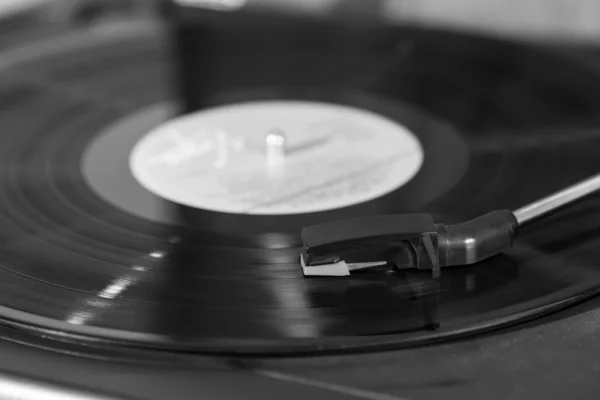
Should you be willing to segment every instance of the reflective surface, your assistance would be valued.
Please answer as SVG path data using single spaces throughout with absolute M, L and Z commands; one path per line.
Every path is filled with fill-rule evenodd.
M 368 214 L 427 212 L 446 223 L 463 220 L 496 209 L 515 208 L 598 171 L 600 138 L 594 133 L 600 124 L 600 74 L 566 57 L 512 44 L 449 33 L 404 28 L 386 36 L 381 48 L 398 47 L 399 51 L 372 63 L 381 73 L 341 89 L 301 93 L 280 87 L 265 92 L 222 90 L 216 84 L 208 96 L 212 104 L 274 97 L 311 98 L 364 107 L 397 119 L 412 129 L 424 145 L 424 167 L 407 186 L 377 200 L 332 212 L 290 217 L 241 216 L 203 211 L 163 201 L 164 222 L 153 222 L 106 201 L 87 184 L 81 168 L 83 154 L 98 134 L 114 121 L 169 98 L 166 55 L 160 36 L 152 28 L 131 26 L 116 35 L 91 32 L 23 52 L 3 56 L 0 73 L 0 178 L 3 189 L 0 193 L 0 305 L 4 322 L 37 331 L 62 330 L 63 341 L 71 334 L 154 347 L 243 352 L 280 344 L 285 351 L 410 343 L 415 338 L 454 335 L 518 319 L 537 306 L 541 313 L 576 295 L 591 292 L 600 276 L 596 253 L 600 239 L 594 198 L 521 232 L 513 250 L 479 265 L 445 270 L 439 283 L 430 281 L 428 274 L 362 273 L 346 278 L 303 278 L 298 261 L 298 229 L 305 224 Z M 459 164 L 469 166 L 464 177 L 449 187 L 437 179 Z M 439 147 L 456 130 L 468 146 L 469 152 Z M 439 331 L 427 331 L 434 322 L 440 324 Z

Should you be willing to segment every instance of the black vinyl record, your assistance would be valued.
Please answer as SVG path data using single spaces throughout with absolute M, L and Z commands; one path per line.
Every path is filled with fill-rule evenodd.
M 177 103 L 169 85 L 169 59 L 162 33 L 152 24 L 130 24 L 63 35 L 8 51 L 0 56 L 0 177 L 0 316 L 3 325 L 65 341 L 215 353 L 280 354 L 375 349 L 427 343 L 503 326 L 555 310 L 594 294 L 600 279 L 598 248 L 600 237 L 595 197 L 521 231 L 511 251 L 476 265 L 445 269 L 438 283 L 426 272 L 368 272 L 341 278 L 304 278 L 299 263 L 299 230 L 305 225 L 367 215 L 418 212 L 432 214 L 438 222 L 450 223 L 465 220 L 493 210 L 516 208 L 599 171 L 600 72 L 566 53 L 523 44 L 439 30 L 400 27 L 374 39 L 355 56 L 370 62 L 342 59 L 318 60 L 302 53 L 304 64 L 320 63 L 327 71 L 328 86 L 302 73 L 304 66 L 297 66 L 293 79 L 302 76 L 301 85 L 284 86 L 277 63 L 261 63 L 261 80 L 256 79 L 256 70 L 237 68 L 221 81 L 211 81 L 203 100 L 206 107 L 259 100 L 313 100 L 350 106 L 378 113 L 411 129 L 423 145 L 424 165 L 406 185 L 379 198 L 336 210 L 284 216 L 242 215 L 197 209 L 170 202 L 146 191 L 132 178 L 127 162 L 131 147 L 147 130 L 176 113 Z M 269 76 L 280 80 L 269 86 Z

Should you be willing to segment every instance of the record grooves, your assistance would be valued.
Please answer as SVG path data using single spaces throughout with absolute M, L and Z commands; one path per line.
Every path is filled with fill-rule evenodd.
M 460 221 L 494 209 L 517 207 L 599 170 L 595 148 L 600 138 L 592 133 L 600 124 L 596 108 L 600 101 L 600 74 L 566 56 L 525 45 L 447 32 L 403 27 L 384 39 L 379 52 L 389 47 L 410 49 L 379 60 L 379 79 L 351 80 L 346 89 L 304 92 L 277 84 L 265 89 L 251 86 L 254 76 L 232 71 L 243 90 L 214 86 L 210 90 L 211 105 L 286 97 L 324 101 L 369 109 L 407 125 L 424 146 L 424 166 L 408 185 L 375 200 L 333 211 L 296 216 L 245 216 L 194 209 L 167 201 L 123 182 L 133 182 L 127 164 L 130 147 L 119 148 L 146 134 L 142 130 L 118 132 L 118 121 L 175 108 L 168 85 L 168 66 L 164 40 L 157 28 L 144 25 L 125 28 L 117 35 L 94 30 L 48 41 L 32 50 L 17 49 L 0 57 L 0 122 L 5 129 L 0 141 L 0 174 L 4 191 L 0 192 L 0 313 L 4 325 L 41 337 L 24 339 L 35 345 L 49 341 L 84 343 L 89 349 L 108 346 L 221 354 L 274 355 L 377 350 L 430 343 L 495 329 L 552 312 L 596 294 L 600 281 L 600 266 L 596 261 L 599 238 L 593 198 L 536 226 L 525 229 L 511 252 L 478 265 L 445 270 L 438 286 L 426 274 L 369 272 L 342 279 L 304 278 L 298 263 L 298 231 L 303 224 L 369 214 L 428 212 L 444 222 Z M 120 188 L 141 202 L 160 202 L 160 221 L 128 211 L 119 201 L 119 193 L 99 193 L 82 166 L 111 126 L 115 142 L 106 167 L 99 166 L 99 179 L 122 180 Z M 348 75 L 364 73 L 365 66 L 357 63 Z M 427 330 L 434 321 L 440 324 L 440 330 Z M 4 327 L 8 340 L 15 331 Z

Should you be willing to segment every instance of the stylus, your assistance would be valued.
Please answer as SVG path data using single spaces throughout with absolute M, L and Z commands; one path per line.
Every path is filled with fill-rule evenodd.
M 349 275 L 351 271 L 376 268 L 390 264 L 399 269 L 433 270 L 434 276 L 440 276 L 440 267 L 474 264 L 496 255 L 510 248 L 519 227 L 556 211 L 599 190 L 600 186 L 600 173 L 514 211 L 504 210 L 494 211 L 463 223 L 450 225 L 435 223 L 428 214 L 413 214 L 374 216 L 333 222 L 304 228 L 301 233 L 303 245 L 301 263 L 305 276 L 340 276 Z

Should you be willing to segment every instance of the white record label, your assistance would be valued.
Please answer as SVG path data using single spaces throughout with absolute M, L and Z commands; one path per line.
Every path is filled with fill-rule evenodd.
M 230 213 L 269 215 L 318 212 L 350 206 L 380 197 L 404 185 L 419 171 L 423 161 L 423 151 L 419 141 L 408 129 L 382 116 L 356 108 L 325 103 L 292 101 L 265 101 L 229 105 L 206 110 L 170 120 L 151 131 L 134 146 L 130 156 L 130 167 L 134 176 L 143 187 L 157 195 L 176 203 L 207 210 Z

